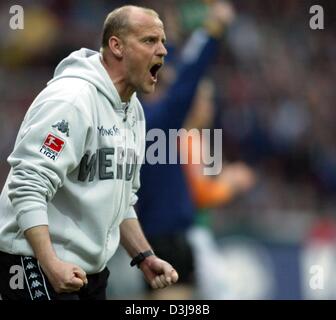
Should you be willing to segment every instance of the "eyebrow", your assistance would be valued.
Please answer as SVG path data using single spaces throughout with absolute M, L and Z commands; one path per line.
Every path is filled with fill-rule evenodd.
M 144 36 L 140 38 L 142 39 L 151 39 L 160 40 L 161 37 L 157 35 L 153 35 L 147 34 L 149 35 L 144 35 Z M 166 41 L 166 37 L 162 37 L 161 42 L 166 43 L 167 39 Z

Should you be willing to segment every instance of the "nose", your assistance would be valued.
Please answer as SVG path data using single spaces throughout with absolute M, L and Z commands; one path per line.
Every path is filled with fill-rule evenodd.
M 158 49 L 157 50 L 157 55 L 161 57 L 163 57 L 167 56 L 168 52 L 164 44 L 165 43 L 160 42 L 159 45 Z

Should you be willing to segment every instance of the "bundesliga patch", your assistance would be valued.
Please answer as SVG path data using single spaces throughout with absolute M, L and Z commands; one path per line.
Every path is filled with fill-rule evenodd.
M 40 152 L 49 158 L 55 161 L 58 157 L 64 147 L 65 141 L 54 135 L 49 133 L 43 144 L 40 149 Z

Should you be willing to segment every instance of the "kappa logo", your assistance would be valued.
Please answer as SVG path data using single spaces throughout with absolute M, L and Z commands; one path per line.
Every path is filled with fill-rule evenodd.
M 35 279 L 39 277 L 39 275 L 37 273 L 33 272 L 29 275 L 28 279 L 30 280 L 31 279 Z
M 29 262 L 26 267 L 27 269 L 31 269 L 36 268 L 35 264 L 31 262 Z
M 63 120 L 62 121 L 55 123 L 57 124 L 52 125 L 53 128 L 57 128 L 60 132 L 65 133 L 68 138 L 69 136 L 69 125 L 67 121 Z
M 55 161 L 58 157 L 64 146 L 65 142 L 65 141 L 52 134 L 49 133 L 43 144 L 40 149 L 40 152 L 49 158 Z
M 39 290 L 36 290 L 34 294 L 33 299 L 37 299 L 43 296 L 45 296 L 45 294 Z
M 26 256 L 22 258 L 24 259 L 22 260 L 32 260 L 32 257 Z
M 38 280 L 34 280 L 31 285 L 32 288 L 36 288 L 40 286 L 42 287 L 42 285 Z

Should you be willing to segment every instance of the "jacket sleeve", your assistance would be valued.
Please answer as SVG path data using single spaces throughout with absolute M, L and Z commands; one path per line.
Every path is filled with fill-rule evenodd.
M 76 106 L 67 102 L 56 100 L 47 100 L 31 109 L 27 114 L 20 129 L 14 149 L 8 159 L 11 169 L 9 185 L 9 195 L 19 227 L 23 231 L 35 226 L 48 224 L 47 204 L 54 196 L 58 188 L 62 187 L 66 175 L 76 168 L 82 155 L 90 126 L 89 122 Z M 65 127 L 59 127 L 61 121 L 64 120 Z M 69 131 L 65 130 L 67 125 Z
M 198 84 L 206 72 L 216 53 L 219 45 L 218 40 L 209 36 L 204 30 L 200 29 L 195 31 L 183 49 L 180 60 L 177 67 L 177 74 L 176 78 L 167 91 L 162 99 L 158 102 L 151 104 L 144 105 L 144 109 L 146 116 L 147 125 L 148 129 L 155 128 L 160 128 L 164 130 L 181 128 L 185 118 L 191 106 L 194 95 Z

